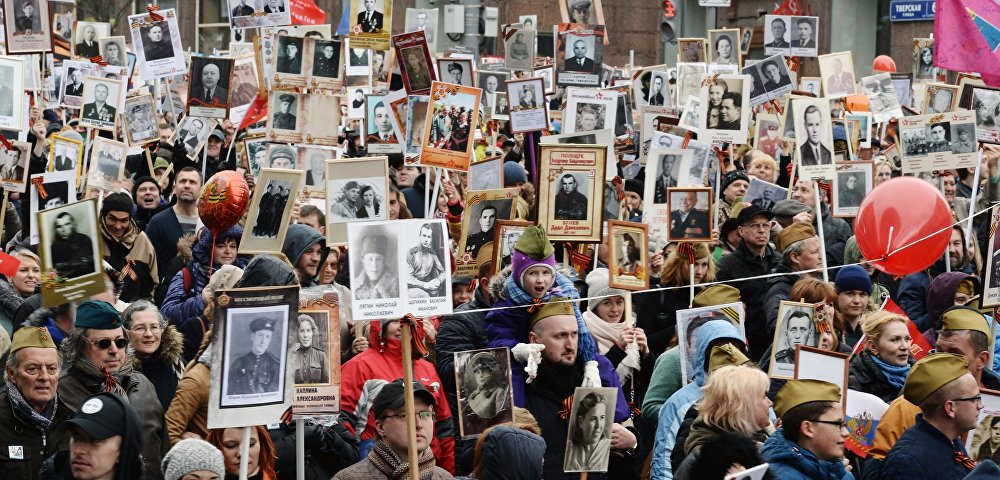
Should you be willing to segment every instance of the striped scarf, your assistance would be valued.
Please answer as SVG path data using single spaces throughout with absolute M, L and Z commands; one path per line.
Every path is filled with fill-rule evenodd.
M 596 360 L 597 352 L 596 344 L 576 302 L 572 302 L 574 312 L 578 325 L 578 352 L 585 362 Z M 557 272 L 555 276 L 554 286 L 548 290 L 540 300 L 544 303 L 555 297 L 560 297 L 579 300 L 579 292 L 567 276 Z M 515 305 L 529 305 L 533 304 L 533 298 L 516 283 L 514 278 L 510 275 L 505 282 L 505 294 Z M 526 339 L 515 339 L 519 341 L 526 341 Z
M 38 428 L 41 432 L 48 432 L 52 426 L 53 421 L 56 413 L 57 397 L 54 397 L 46 406 L 43 412 L 39 413 L 32 408 L 25 400 L 15 384 L 11 381 L 9 377 L 5 376 L 5 380 L 9 398 L 14 411 L 19 417 L 29 422 Z
M 395 480 L 408 480 L 410 465 L 405 459 L 401 459 L 383 440 L 379 439 L 376 443 L 368 458 L 376 468 L 390 479 Z M 419 478 L 423 480 L 432 479 L 435 465 L 435 459 L 431 448 L 427 448 L 419 454 L 418 465 Z

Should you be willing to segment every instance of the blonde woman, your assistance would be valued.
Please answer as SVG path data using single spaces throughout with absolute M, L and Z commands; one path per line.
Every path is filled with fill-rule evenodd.
M 867 314 L 861 321 L 862 330 L 866 338 L 865 348 L 850 363 L 849 388 L 874 395 L 889 404 L 899 396 L 914 360 L 910 355 L 910 345 L 912 340 L 907 327 L 907 319 L 900 315 L 882 311 Z

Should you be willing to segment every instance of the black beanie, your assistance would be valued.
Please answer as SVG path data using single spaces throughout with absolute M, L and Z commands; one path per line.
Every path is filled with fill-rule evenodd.
M 131 192 L 132 196 L 132 200 L 136 198 L 138 188 L 144 183 L 153 183 L 156 187 L 159 193 L 162 195 L 162 191 L 158 182 L 152 177 L 147 175 L 137 178 L 133 183 Z
M 112 211 L 123 212 L 128 212 L 130 216 L 133 214 L 134 204 L 131 197 L 127 193 L 121 192 L 116 192 L 108 195 L 103 201 L 103 204 L 100 213 L 103 218 L 107 213 Z

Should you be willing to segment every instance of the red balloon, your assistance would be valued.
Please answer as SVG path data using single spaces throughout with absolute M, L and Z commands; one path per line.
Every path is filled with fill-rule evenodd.
M 897 71 L 895 62 L 892 58 L 886 55 L 879 55 L 874 59 L 873 64 L 873 71 L 878 72 L 885 72 L 894 73 Z
M 218 234 L 230 228 L 238 222 L 248 206 L 250 199 L 249 187 L 241 174 L 231 170 L 225 170 L 214 175 L 204 186 L 199 199 L 199 214 L 203 222 L 213 233 Z
M 925 181 L 912 177 L 900 177 L 884 182 L 867 195 L 861 204 L 856 220 L 855 233 L 860 250 L 866 259 L 874 261 L 874 265 L 879 269 L 893 275 L 905 275 L 926 269 L 942 256 L 949 242 L 951 234 L 952 216 L 946 201 L 941 192 Z

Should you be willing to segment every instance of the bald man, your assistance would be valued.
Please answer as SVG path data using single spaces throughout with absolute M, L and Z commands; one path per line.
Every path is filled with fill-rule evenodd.
M 221 77 L 221 70 L 219 66 L 212 63 L 208 63 L 202 68 L 201 75 L 201 87 L 195 87 L 192 96 L 209 104 L 215 103 L 224 104 L 228 103 L 228 90 L 218 85 Z

